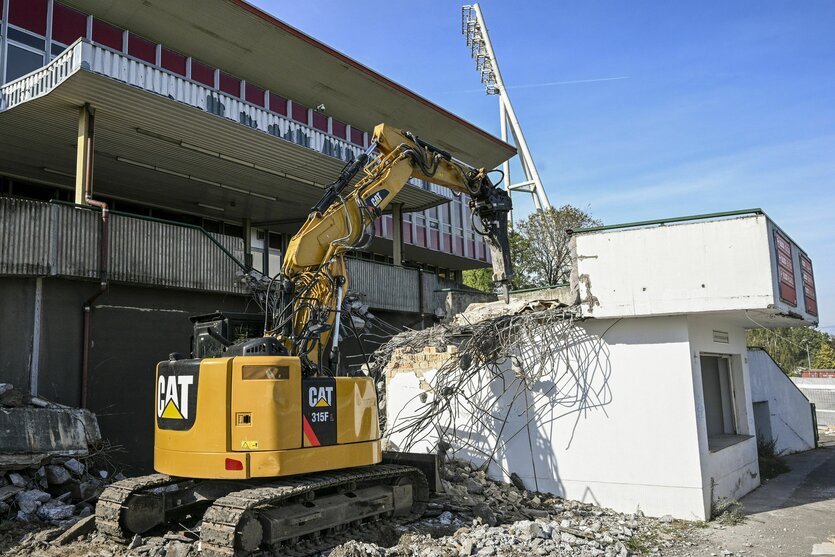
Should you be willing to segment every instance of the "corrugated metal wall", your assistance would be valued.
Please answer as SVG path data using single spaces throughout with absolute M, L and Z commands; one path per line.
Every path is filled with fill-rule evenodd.
M 246 293 L 245 289 L 238 279 L 239 267 L 201 231 L 187 227 L 110 214 L 109 221 L 110 279 L 117 282 L 233 293 Z M 98 211 L 52 203 L 3 197 L 0 201 L 0 275 L 49 275 L 88 279 L 96 279 L 99 275 L 101 215 Z M 219 235 L 211 236 L 238 259 L 243 257 L 243 242 L 241 238 Z
M 236 279 L 239 267 L 202 233 L 196 229 L 114 215 L 111 222 L 111 280 L 168 287 L 177 287 L 210 291 L 241 292 L 245 291 Z M 242 239 L 215 234 L 215 238 L 230 252 L 238 251 L 238 258 L 242 257 L 243 244 Z
M 432 313 L 442 305 L 436 292 L 439 287 L 438 277 L 433 273 L 419 271 L 415 269 L 382 264 L 358 259 L 348 258 L 347 263 L 350 283 L 349 290 L 359 294 L 370 307 L 385 310 L 418 313 Z M 420 308 L 420 296 L 418 288 L 419 280 L 423 295 L 423 309 Z
M 49 205 L 44 203 L 34 203 L 23 200 L 7 198 L 0 201 L 0 275 L 43 275 L 49 273 L 49 242 L 50 214 Z
M 109 220 L 110 281 L 126 283 L 244 294 L 248 290 L 239 282 L 240 267 L 202 232 L 193 228 L 111 213 Z M 67 205 L 0 196 L 0 275 L 35 276 L 61 276 L 95 280 L 99 275 L 101 212 Z M 372 308 L 392 311 L 433 313 L 438 304 L 439 278 L 432 273 L 356 259 L 348 259 L 349 289 L 360 294 Z M 212 234 L 213 238 L 239 260 L 243 259 L 243 242 L 241 238 Z M 423 294 L 423 309 L 419 307 L 421 297 L 418 284 Z

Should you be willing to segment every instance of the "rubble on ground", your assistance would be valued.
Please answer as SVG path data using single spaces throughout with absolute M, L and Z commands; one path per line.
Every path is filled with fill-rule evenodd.
M 74 523 L 79 519 L 93 514 L 94 504 L 106 485 L 113 480 L 125 479 L 120 473 L 111 476 L 108 470 L 87 469 L 86 465 L 77 459 L 54 458 L 49 463 L 38 468 L 11 471 L 0 476 L 0 518 L 26 522 L 37 520 L 59 527 L 66 527 Z
M 10 383 L 0 383 L 0 472 L 31 467 L 37 468 L 54 456 L 81 458 L 90 454 L 89 448 L 102 442 L 96 416 L 88 410 L 69 407 L 49 401 L 42 397 L 34 396 L 15 388 Z
M 465 461 L 448 459 L 441 471 L 442 483 L 447 492 L 433 497 L 423 518 L 415 523 L 397 525 L 373 523 L 361 528 L 353 539 L 323 554 L 329 557 L 531 557 L 540 555 L 622 557 L 641 554 L 661 556 L 675 554 L 674 548 L 688 545 L 685 539 L 690 524 L 667 517 L 659 519 L 647 518 L 641 513 L 623 514 L 584 503 L 526 490 L 519 477 L 510 483 L 497 482 L 489 479 L 482 470 Z M 198 557 L 199 525 L 188 528 L 176 523 L 172 531 L 134 537 L 127 545 L 116 544 L 94 530 L 91 524 L 79 520 L 75 527 L 49 529 L 28 533 L 4 553 L 16 557 L 88 555 L 106 557 Z
M 3 448 L 0 458 L 0 520 L 22 523 L 40 523 L 64 529 L 93 514 L 95 502 L 106 485 L 123 477 L 106 461 L 95 416 L 88 411 L 57 404 L 21 391 L 6 382 L 0 385 L 0 444 Z
M 658 519 L 646 517 L 639 511 L 633 514 L 622 514 L 586 503 L 566 500 L 552 495 L 526 490 L 518 477 L 511 484 L 490 480 L 484 471 L 465 461 L 449 460 L 442 470 L 442 480 L 446 493 L 430 502 L 426 518 L 415 524 L 401 527 L 401 535 L 398 543 L 389 547 L 353 539 L 330 552 L 330 557 L 456 557 L 531 556 L 542 555 L 624 557 L 638 553 L 657 555 L 668 554 L 667 550 L 683 543 L 683 535 L 690 527 L 688 523 L 665 517 Z

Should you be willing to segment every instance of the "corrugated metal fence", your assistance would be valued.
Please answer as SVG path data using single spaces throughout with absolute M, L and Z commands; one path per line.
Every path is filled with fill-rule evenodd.
M 196 228 L 120 214 L 110 214 L 109 219 L 110 280 L 118 282 L 244 294 L 246 290 L 238 279 L 240 268 L 230 254 L 239 260 L 243 258 L 243 242 L 241 238 L 213 234 L 214 243 L 203 231 Z M 101 216 L 98 211 L 55 203 L 0 197 L 0 275 L 53 276 L 94 279 L 99 276 Z
M 360 294 L 364 302 L 374 308 L 393 311 L 432 313 L 438 305 L 435 292 L 439 287 L 438 276 L 432 273 L 422 272 L 415 269 L 382 264 L 358 259 L 348 258 L 347 263 L 350 283 L 349 290 Z M 418 284 L 422 291 L 423 308 L 420 308 L 421 296 Z
M 216 244 L 201 229 L 146 218 L 111 213 L 109 217 L 109 279 L 115 282 L 244 294 L 248 292 L 238 279 L 241 270 L 230 254 L 239 261 L 243 259 L 243 242 L 241 238 L 211 234 Z M 59 203 L 0 197 L 0 276 L 59 276 L 84 279 L 99 278 L 101 216 L 100 211 Z M 436 291 L 447 284 L 432 273 L 351 258 L 347 262 L 350 280 L 349 289 L 360 294 L 364 302 L 377 309 L 415 313 L 431 313 L 444 304 Z

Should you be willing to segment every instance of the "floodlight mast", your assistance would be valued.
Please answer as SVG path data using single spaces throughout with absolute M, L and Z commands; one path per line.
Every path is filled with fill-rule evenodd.
M 486 25 L 479 4 L 462 5 L 462 32 L 470 49 L 471 57 L 476 61 L 476 70 L 480 73 L 481 81 L 485 86 L 486 95 L 499 95 L 500 124 L 502 141 L 508 142 L 508 130 L 512 134 L 514 142 L 518 149 L 519 160 L 525 177 L 524 181 L 513 184 L 511 180 L 509 161 L 505 161 L 502 167 L 505 177 L 505 188 L 511 196 L 514 191 L 530 193 L 537 210 L 547 209 L 551 206 L 521 128 L 500 73 L 497 59 L 493 50 Z

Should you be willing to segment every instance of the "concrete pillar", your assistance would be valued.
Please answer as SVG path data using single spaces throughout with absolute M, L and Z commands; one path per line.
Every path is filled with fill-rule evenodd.
M 79 205 L 85 205 L 88 191 L 92 195 L 93 160 L 94 148 L 94 110 L 88 103 L 80 108 L 77 139 L 77 154 L 75 180 L 75 203 Z
M 396 203 L 392 205 L 393 248 L 393 257 L 394 265 L 398 266 L 402 266 L 403 258 L 403 227 L 402 204 Z
M 253 264 L 252 247 L 252 232 L 251 219 L 247 218 L 243 220 L 243 231 L 244 253 L 244 262 L 246 266 L 251 268 Z

